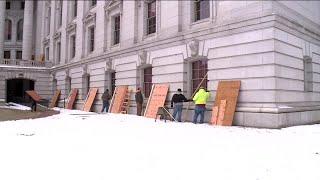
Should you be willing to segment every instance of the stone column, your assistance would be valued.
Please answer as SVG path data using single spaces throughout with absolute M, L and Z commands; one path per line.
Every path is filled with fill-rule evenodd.
M 23 33 L 22 52 L 22 59 L 25 60 L 31 60 L 32 53 L 32 49 L 33 37 L 32 38 L 33 32 L 33 10 L 34 12 L 33 5 L 34 1 L 28 0 L 29 1 L 25 1 L 24 17 L 23 28 Z
M 5 11 L 6 11 L 5 7 L 6 1 L 0 1 L 0 59 L 2 59 L 4 55 L 4 39 L 5 23 Z

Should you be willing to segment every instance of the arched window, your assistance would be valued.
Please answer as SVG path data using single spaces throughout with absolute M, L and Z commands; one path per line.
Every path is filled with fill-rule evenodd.
M 6 19 L 5 22 L 5 40 L 11 40 L 12 36 L 12 21 L 8 19 Z
M 23 19 L 21 19 L 18 21 L 17 28 L 17 39 L 18 41 L 22 41 L 23 35 Z

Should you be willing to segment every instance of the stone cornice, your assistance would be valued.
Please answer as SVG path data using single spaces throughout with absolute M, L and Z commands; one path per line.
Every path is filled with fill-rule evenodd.
M 61 33 L 62 32 L 58 31 L 54 33 L 53 38 L 55 40 L 62 38 L 61 37 Z
M 110 11 L 116 8 L 120 8 L 121 9 L 122 4 L 122 0 L 111 0 L 107 2 L 104 8 L 106 12 L 107 11 Z
M 96 17 L 96 13 L 88 12 L 84 18 L 83 17 L 83 22 L 84 24 L 95 23 Z
M 71 22 L 67 25 L 66 29 L 67 33 L 75 32 L 76 30 L 76 23 L 72 22 Z

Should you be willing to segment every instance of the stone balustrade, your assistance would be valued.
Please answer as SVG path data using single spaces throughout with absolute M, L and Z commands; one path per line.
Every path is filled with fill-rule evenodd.
M 44 61 L 27 60 L 15 59 L 0 59 L 0 66 L 2 65 L 11 66 L 28 67 L 50 67 L 52 66 L 52 62 Z

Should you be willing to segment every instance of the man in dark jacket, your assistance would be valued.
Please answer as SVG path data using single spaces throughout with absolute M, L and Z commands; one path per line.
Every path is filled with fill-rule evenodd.
M 102 98 L 103 104 L 103 106 L 101 112 L 105 112 L 104 111 L 105 108 L 107 113 L 109 108 L 110 103 L 109 105 L 109 99 L 110 101 L 111 97 L 109 93 L 109 91 L 110 90 L 106 89 L 101 98 Z
M 137 115 L 140 116 L 141 116 L 142 111 L 143 97 L 141 91 L 140 87 L 139 89 L 138 87 L 137 90 L 135 94 L 135 99 L 137 107 Z
M 174 107 L 173 116 L 178 122 L 181 122 L 181 117 L 183 105 L 183 102 L 187 102 L 190 100 L 187 100 L 185 96 L 182 93 L 181 89 L 180 88 L 176 91 L 178 91 L 178 93 L 174 94 L 171 101 L 171 107 Z M 177 115 L 177 119 L 176 117 Z

